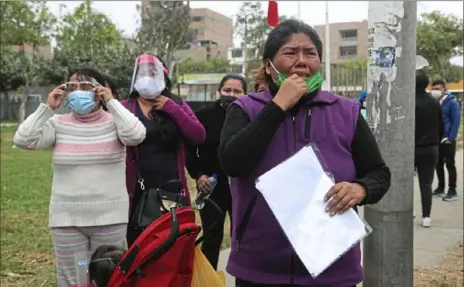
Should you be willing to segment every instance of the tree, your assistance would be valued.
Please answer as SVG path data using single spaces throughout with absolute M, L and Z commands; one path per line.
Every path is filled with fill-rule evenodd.
M 422 56 L 428 60 L 430 64 L 429 68 L 430 74 L 433 78 L 443 78 L 448 81 L 453 82 L 460 80 L 455 77 L 460 74 L 454 72 L 456 69 L 452 67 L 449 61 L 453 56 L 463 55 L 463 21 L 452 15 L 446 15 L 434 10 L 434 12 L 422 14 L 417 24 L 417 54 Z
M 120 97 L 125 98 L 129 95 L 129 91 L 131 84 L 133 74 L 134 64 L 137 54 L 137 50 L 134 50 L 129 47 L 128 43 L 124 43 L 123 47 L 120 52 L 116 55 L 108 72 L 108 75 L 112 77 L 116 82 L 117 87 L 117 91 Z
M 44 80 L 44 84 L 52 84 L 57 85 L 62 83 L 71 70 L 75 68 L 86 67 L 94 68 L 100 72 L 109 76 L 115 80 L 117 85 L 118 94 L 123 97 L 127 95 L 130 84 L 133 68 L 132 64 L 136 56 L 136 52 L 131 50 L 128 46 L 127 39 L 122 38 L 122 33 L 117 28 L 113 22 L 105 15 L 93 9 L 91 1 L 85 1 L 73 11 L 65 14 L 59 23 L 60 23 L 57 33 L 57 46 L 54 51 L 52 60 L 49 65 L 45 66 L 42 71 Z
M 267 17 L 261 5 L 261 2 L 253 2 L 247 1 L 242 4 L 237 15 L 236 15 L 234 27 L 236 35 L 242 39 L 243 39 L 243 45 L 246 45 L 246 52 L 247 68 L 246 75 L 249 75 L 251 70 L 258 68 L 262 65 L 262 58 L 265 44 L 268 36 L 273 28 L 267 24 Z M 279 18 L 280 22 L 285 21 L 287 18 L 283 16 Z
M 56 18 L 49 12 L 45 1 L 33 1 L 29 2 L 23 1 L 0 1 L 0 11 L 1 17 L 0 22 L 2 30 L 2 35 L 0 39 L 2 45 L 6 46 L 30 44 L 35 47 L 39 46 L 48 42 L 50 37 L 53 35 L 54 26 L 56 22 Z
M 138 7 L 142 22 L 137 33 L 137 42 L 139 49 L 145 52 L 150 52 L 154 53 L 164 60 L 168 68 L 171 69 L 171 65 L 174 60 L 174 53 L 179 47 L 183 46 L 187 43 L 189 34 L 188 29 L 190 22 L 190 10 L 189 1 L 144 1 L 143 7 L 139 6 Z
M 22 85 L 23 81 L 21 77 L 21 67 L 19 63 L 19 53 L 17 52 L 11 51 L 10 47 L 5 46 L 1 46 L 0 49 L 1 56 L 0 63 L 1 67 L 0 72 L 0 93 L 4 94 L 10 91 L 15 90 Z
M 29 94 L 29 87 L 33 84 L 38 83 L 39 77 L 45 60 L 37 55 L 36 50 L 39 46 L 49 42 L 51 36 L 53 36 L 54 27 L 56 20 L 54 16 L 49 12 L 45 1 L 26 2 L 22 1 L 2 1 L 0 5 L 2 36 L 0 40 L 1 64 L 2 64 L 0 76 L 1 84 L 1 92 L 5 95 L 8 91 L 15 90 L 21 91 L 18 94 L 20 101 L 19 114 L 21 123 L 24 119 L 25 115 L 25 104 Z M 32 54 L 28 55 L 24 53 L 24 45 L 31 45 L 33 49 Z M 12 51 L 12 46 L 20 46 L 19 52 Z
M 31 85 L 36 84 L 40 82 L 41 72 L 48 62 L 42 57 L 34 53 L 27 55 L 29 54 L 20 53 L 18 60 L 19 64 L 21 68 L 22 80 L 22 85 L 16 89 L 17 93 L 20 97 L 21 101 L 18 114 L 18 119 L 21 124 L 24 121 L 26 116 L 25 111 L 26 100 L 30 93 L 30 89 Z
M 61 20 L 56 39 L 57 45 L 57 59 L 60 59 L 62 66 L 73 67 L 84 65 L 92 67 L 104 73 L 108 71 L 115 58 L 123 49 L 123 44 L 120 32 L 107 16 L 92 9 L 92 1 L 85 1 L 71 13 L 67 13 Z
M 182 61 L 179 65 L 179 74 L 181 75 L 191 73 L 226 73 L 231 71 L 231 65 L 227 59 L 219 58 L 213 58 L 209 60 L 199 61 L 194 61 L 189 59 Z

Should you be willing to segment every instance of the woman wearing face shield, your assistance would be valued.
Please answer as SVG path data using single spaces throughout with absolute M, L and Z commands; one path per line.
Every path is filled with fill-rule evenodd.
M 137 170 L 146 189 L 160 187 L 172 180 L 180 180 L 183 186 L 180 192 L 188 194 L 188 189 L 185 172 L 185 159 L 184 144 L 198 145 L 203 143 L 205 139 L 205 130 L 188 105 L 180 98 L 171 93 L 171 84 L 165 64 L 156 56 L 149 54 L 140 54 L 136 60 L 129 99 L 121 103 L 139 118 L 147 130 L 147 135 L 144 141 L 136 147 L 127 150 L 127 159 L 126 182 L 131 202 L 131 211 L 136 206 L 142 193 L 142 187 L 138 182 Z M 138 229 L 129 227 L 127 238 L 129 246 L 136 240 L 142 231 Z
M 333 217 L 359 205 L 376 203 L 384 196 L 390 185 L 390 173 L 381 156 L 374 137 L 360 111 L 359 103 L 321 90 L 323 79 L 319 71 L 322 53 L 322 43 L 316 31 L 308 25 L 296 20 L 289 20 L 281 23 L 270 32 L 264 48 L 262 74 L 265 80 L 265 90 L 238 98 L 229 108 L 222 131 L 219 155 L 221 165 L 231 180 L 232 210 L 233 222 L 231 253 L 226 271 L 236 278 L 237 286 L 328 286 L 347 287 L 354 286 L 363 280 L 360 248 L 358 243 L 317 278 L 311 276 L 291 246 L 263 196 L 255 187 L 255 182 L 258 177 L 282 162 L 310 143 L 316 144 L 329 172 L 333 175 L 336 184 L 326 193 L 327 212 Z M 292 190 L 281 190 L 285 196 L 291 196 Z
M 222 209 L 224 216 L 220 218 L 217 211 L 211 206 L 207 204 L 200 211 L 203 229 L 208 231 L 213 224 L 217 224 L 210 234 L 205 238 L 202 244 L 202 250 L 206 257 L 214 268 L 217 268 L 219 253 L 224 234 L 224 220 L 227 212 L 231 217 L 231 199 L 228 178 L 222 170 L 219 163 L 218 152 L 221 130 L 224 122 L 227 110 L 231 103 L 246 93 L 247 89 L 246 81 L 241 75 L 235 74 L 228 74 L 222 78 L 218 90 L 220 96 L 218 100 L 210 105 L 198 111 L 196 115 L 199 120 L 205 128 L 207 134 L 205 144 L 194 146 L 189 146 L 187 154 L 187 169 L 191 177 L 196 179 L 197 186 L 197 190 L 207 193 L 211 193 L 210 198 Z M 214 174 L 218 175 L 215 190 L 211 190 L 208 179 Z
M 125 184 L 125 146 L 135 146 L 144 141 L 146 130 L 142 123 L 116 100 L 109 89 L 105 87 L 105 78 L 93 69 L 78 69 L 71 72 L 66 83 L 57 87 L 48 95 L 46 104 L 41 103 L 35 112 L 28 117 L 19 127 L 14 137 L 15 146 L 25 149 L 53 149 L 53 175 L 49 216 L 49 220 L 56 257 L 56 263 L 59 287 L 71 287 L 77 283 L 75 261 L 75 256 L 86 255 L 102 245 L 124 246 L 128 221 L 129 201 Z M 55 114 L 55 110 L 64 103 L 72 110 L 69 114 Z M 106 106 L 108 112 L 103 110 L 102 103 Z

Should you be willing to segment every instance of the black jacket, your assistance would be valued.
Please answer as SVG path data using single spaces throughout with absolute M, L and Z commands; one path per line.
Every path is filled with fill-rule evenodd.
M 444 129 L 444 124 L 442 116 L 441 107 L 438 101 L 436 100 L 429 94 L 424 91 L 420 92 L 416 92 L 415 128 L 415 147 L 421 147 L 434 145 L 438 145 L 443 137 Z
M 220 137 L 226 114 L 226 109 L 221 106 L 221 102 L 219 100 L 204 107 L 198 111 L 196 113 L 197 118 L 205 128 L 206 132 L 206 139 L 203 145 L 197 146 L 187 146 L 186 163 L 186 167 L 191 177 L 195 179 L 204 174 L 210 176 L 215 172 L 218 176 L 218 182 L 227 179 L 219 163 L 218 151 L 220 142 Z

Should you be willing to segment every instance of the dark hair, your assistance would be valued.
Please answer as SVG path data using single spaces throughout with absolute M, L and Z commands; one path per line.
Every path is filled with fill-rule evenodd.
M 263 61 L 268 60 L 272 61 L 279 49 L 286 43 L 292 35 L 302 33 L 309 37 L 313 42 L 315 46 L 318 53 L 319 58 L 322 59 L 323 45 L 321 40 L 315 29 L 301 21 L 292 19 L 282 22 L 270 32 L 267 39 L 264 47 L 263 56 Z M 262 78 L 264 73 L 264 79 L 270 90 L 274 93 L 278 90 L 274 83 L 271 76 L 265 73 L 264 66 L 261 70 L 254 78 Z
M 441 79 L 436 79 L 438 80 L 434 80 L 432 83 L 432 86 L 438 85 L 442 85 L 446 90 L 446 83 L 445 81 Z
M 117 88 L 116 81 L 114 79 L 107 75 L 105 75 L 105 80 L 107 85 L 113 94 L 114 97 L 118 100 L 119 100 L 119 96 L 117 92 Z
M 77 68 L 71 70 L 67 78 L 67 81 L 69 81 L 73 75 L 76 75 L 77 80 L 82 81 L 88 81 L 92 78 L 96 80 L 100 85 L 105 86 L 106 81 L 106 77 L 102 74 L 96 70 L 91 68 Z
M 429 84 L 429 78 L 424 70 L 417 70 L 416 73 L 416 93 L 423 93 Z
M 124 255 L 125 251 L 124 249 L 116 246 L 103 245 L 98 247 L 92 255 L 91 258 L 88 270 L 89 276 L 90 281 L 95 283 L 97 287 L 106 287 L 117 265 Z
M 67 81 L 69 81 L 73 75 L 76 75 L 77 80 L 82 81 L 88 81 L 92 78 L 96 80 L 99 85 L 105 86 L 108 81 L 107 82 L 107 77 L 102 74 L 96 70 L 91 68 L 77 68 L 71 70 L 67 78 Z M 103 100 L 100 101 L 100 106 L 102 106 L 105 111 L 107 110 L 106 106 Z
M 246 81 L 244 77 L 238 74 L 228 73 L 222 78 L 219 84 L 218 91 L 220 91 L 223 87 L 225 83 L 229 80 L 233 79 L 238 80 L 240 81 L 245 94 L 247 93 L 247 85 Z
M 176 151 L 179 149 L 182 139 L 182 135 L 179 127 L 177 123 L 166 113 L 162 111 L 152 110 L 151 114 L 153 119 L 158 125 L 160 129 L 161 149 L 168 151 Z M 183 102 L 181 98 L 171 92 L 172 84 L 168 74 L 164 71 L 164 75 L 166 87 L 161 94 L 172 100 L 178 104 L 180 104 Z M 129 95 L 129 99 L 139 98 L 139 93 L 134 89 Z M 154 56 L 162 63 L 163 67 L 167 68 L 165 62 L 161 58 L 154 54 L 146 53 Z

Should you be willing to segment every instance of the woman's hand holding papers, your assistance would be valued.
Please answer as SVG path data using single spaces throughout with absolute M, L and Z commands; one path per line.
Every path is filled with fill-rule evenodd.
M 366 191 L 364 187 L 356 183 L 345 182 L 341 182 L 336 184 L 329 190 L 324 199 L 328 203 L 326 209 L 327 212 L 332 216 L 338 213 L 341 214 L 358 204 L 366 197 Z

